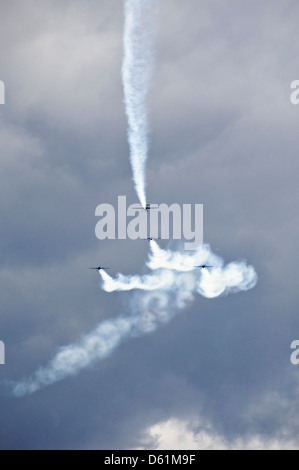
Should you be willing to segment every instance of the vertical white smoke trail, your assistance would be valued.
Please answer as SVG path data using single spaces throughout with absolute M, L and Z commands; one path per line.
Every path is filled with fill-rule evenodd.
M 152 13 L 154 0 L 125 0 L 125 22 L 123 44 L 124 42 L 124 54 L 122 70 L 125 109 L 128 121 L 128 140 L 130 148 L 130 158 L 133 174 L 133 179 L 138 197 L 142 206 L 145 207 L 146 203 L 145 186 L 145 167 L 148 154 L 148 114 L 146 101 L 152 72 L 153 58 L 153 34 Z

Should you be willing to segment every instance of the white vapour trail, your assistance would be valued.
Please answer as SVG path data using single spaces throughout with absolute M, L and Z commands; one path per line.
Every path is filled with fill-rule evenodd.
M 130 337 L 141 336 L 155 331 L 161 324 L 165 324 L 181 310 L 185 308 L 193 302 L 196 294 L 209 298 L 250 289 L 254 287 L 257 281 L 257 275 L 253 267 L 247 265 L 245 261 L 233 262 L 225 266 L 223 260 L 212 252 L 208 245 L 203 245 L 193 252 L 164 250 L 160 249 L 155 241 L 150 241 L 151 251 L 147 265 L 152 270 L 151 274 L 140 276 L 136 275 L 126 276 L 120 274 L 114 279 L 105 272 L 100 271 L 103 283 L 103 287 L 107 292 L 135 290 L 134 294 L 130 299 L 129 310 L 131 315 L 118 317 L 101 323 L 90 333 L 74 344 L 61 348 L 49 363 L 44 367 L 39 368 L 31 378 L 23 381 L 11 384 L 15 396 L 21 396 L 35 392 L 44 387 L 78 373 L 83 369 L 109 356 L 122 342 Z M 207 262 L 215 267 L 210 270 L 197 269 L 193 267 Z
M 184 272 L 192 271 L 196 279 L 196 289 L 197 293 L 207 298 L 213 298 L 225 294 L 248 290 L 254 287 L 257 281 L 257 274 L 252 266 L 247 266 L 246 261 L 242 261 L 232 262 L 225 266 L 222 258 L 212 253 L 209 245 L 205 244 L 199 246 L 197 250 L 192 252 L 178 251 L 174 252 L 160 249 L 156 242 L 151 240 L 152 254 L 148 263 L 148 267 L 153 270 L 162 269 L 179 271 Z M 200 269 L 194 272 L 194 266 L 202 265 L 205 264 L 213 265 L 213 269 Z
M 50 361 L 46 367 L 40 367 L 30 379 L 15 383 L 9 383 L 13 388 L 13 395 L 19 397 L 36 392 L 41 389 L 65 378 L 79 373 L 79 371 L 91 365 L 96 361 L 101 360 L 109 356 L 130 333 L 134 324 L 134 318 L 123 317 L 119 317 L 112 320 L 105 321 L 101 323 L 91 332 L 76 343 L 60 348 L 56 355 Z
M 147 265 L 152 271 L 152 275 L 136 276 L 124 276 L 119 273 L 115 279 L 110 277 L 106 272 L 101 271 L 103 281 L 103 289 L 108 292 L 130 290 L 137 289 L 149 291 L 153 291 L 160 290 L 165 292 L 170 291 L 177 290 L 180 283 L 185 284 L 184 280 L 188 279 L 192 288 L 192 293 L 195 292 L 207 298 L 214 298 L 224 294 L 234 293 L 250 289 L 255 286 L 257 279 L 257 274 L 252 266 L 247 266 L 246 261 L 238 261 L 232 262 L 224 266 L 224 262 L 222 258 L 212 253 L 209 244 L 202 245 L 192 252 L 164 250 L 160 248 L 154 240 L 150 242 L 151 248 L 151 253 Z M 207 269 L 194 268 L 194 266 L 206 264 L 213 265 L 213 269 Z
M 138 197 L 142 206 L 145 207 L 146 203 L 145 186 L 145 168 L 148 152 L 148 117 L 146 101 L 152 72 L 153 58 L 153 41 L 152 12 L 154 0 L 125 0 L 125 22 L 123 44 L 124 42 L 124 55 L 122 69 L 122 77 L 123 83 L 125 108 L 128 121 L 128 138 L 130 149 L 130 158 L 133 174 L 133 179 Z
M 106 292 L 123 291 L 128 291 L 138 289 L 140 290 L 151 291 L 162 289 L 166 289 L 170 287 L 173 281 L 173 275 L 170 276 L 171 273 L 162 272 L 158 279 L 158 277 L 154 275 L 156 274 L 139 276 L 140 275 L 126 276 L 119 273 L 115 279 L 114 279 L 105 272 L 103 271 L 100 272 L 104 282 L 104 288 Z

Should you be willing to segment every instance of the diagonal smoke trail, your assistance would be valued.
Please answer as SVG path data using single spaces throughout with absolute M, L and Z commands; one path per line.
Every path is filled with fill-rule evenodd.
M 152 75 L 153 59 L 153 28 L 152 17 L 154 0 L 125 0 L 125 22 L 123 42 L 124 46 L 124 54 L 122 70 L 125 109 L 128 121 L 128 140 L 130 148 L 130 158 L 133 174 L 133 179 L 138 197 L 142 206 L 145 207 L 146 203 L 145 186 L 145 168 L 148 152 L 148 116 L 146 103 L 150 80 Z
M 100 271 L 104 290 L 108 292 L 134 290 L 134 294 L 130 298 L 128 309 L 130 315 L 118 317 L 101 323 L 91 332 L 76 343 L 61 348 L 47 365 L 38 369 L 31 378 L 20 382 L 10 383 L 13 395 L 18 397 L 33 393 L 60 380 L 77 374 L 83 369 L 99 361 L 103 360 L 111 354 L 127 339 L 152 333 L 162 324 L 166 324 L 178 313 L 192 303 L 195 299 L 196 294 L 209 298 L 250 289 L 254 287 L 257 281 L 257 276 L 253 267 L 247 265 L 245 261 L 232 262 L 225 266 L 223 259 L 213 253 L 208 245 L 202 245 L 194 252 L 163 250 L 159 248 L 155 241 L 150 241 L 151 251 L 147 265 L 152 273 L 141 276 L 125 276 L 120 274 L 114 279 L 104 271 Z M 194 265 L 206 263 L 212 263 L 214 268 L 210 270 L 194 269 Z
M 22 382 L 12 383 L 7 382 L 13 389 L 13 396 L 20 397 L 35 392 L 67 377 L 78 374 L 81 370 L 91 365 L 96 361 L 104 359 L 111 354 L 130 333 L 134 322 L 133 318 L 119 317 L 109 321 L 109 320 L 99 324 L 92 332 L 84 336 L 81 340 L 76 343 L 60 348 L 55 356 L 50 361 L 46 367 L 40 367 L 31 378 Z

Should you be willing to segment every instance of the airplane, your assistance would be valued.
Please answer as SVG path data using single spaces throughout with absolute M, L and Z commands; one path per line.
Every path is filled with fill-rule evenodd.
M 150 241 L 157 240 L 155 239 L 161 240 L 161 237 L 156 238 L 151 237 L 140 239 L 142 240 L 146 240 Z
M 97 267 L 90 267 L 89 269 L 101 271 L 99 270 L 106 270 L 111 268 L 107 267 L 104 267 L 101 266 Z
M 151 204 L 146 204 L 146 206 L 144 207 L 140 205 L 141 206 L 135 207 L 133 208 L 135 209 L 146 210 L 148 212 L 149 210 L 158 209 L 158 207 L 151 207 Z
M 215 266 L 202 265 L 198 265 L 200 266 L 194 266 L 194 268 L 200 268 L 204 269 L 207 268 L 211 268 Z

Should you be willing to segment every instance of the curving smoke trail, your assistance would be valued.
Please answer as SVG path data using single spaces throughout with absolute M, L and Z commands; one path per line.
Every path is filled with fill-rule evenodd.
M 152 254 L 147 265 L 151 270 L 163 269 L 184 272 L 188 272 L 192 271 L 197 280 L 196 285 L 196 289 L 197 293 L 207 298 L 214 298 L 224 294 L 234 293 L 247 290 L 253 288 L 257 282 L 257 275 L 254 268 L 247 265 L 245 260 L 232 262 L 224 266 L 224 262 L 222 258 L 212 253 L 209 244 L 204 244 L 199 246 L 196 251 L 189 252 L 183 251 L 179 251 L 161 250 L 155 241 L 151 241 L 152 250 Z M 209 264 L 213 266 L 213 269 L 201 269 L 194 272 L 194 266 L 204 264 Z
M 55 356 L 50 361 L 46 367 L 40 367 L 30 379 L 19 382 L 7 382 L 7 385 L 12 387 L 14 396 L 21 397 L 35 392 L 67 377 L 78 374 L 81 370 L 91 365 L 96 361 L 104 359 L 116 349 L 125 337 L 129 335 L 133 325 L 134 319 L 118 317 L 112 320 L 105 321 L 97 326 L 93 331 L 86 335 L 76 343 L 60 348 Z
M 136 290 L 145 290 L 149 292 L 154 291 L 172 292 L 177 290 L 180 283 L 185 284 L 186 278 L 190 283 L 192 294 L 197 293 L 207 298 L 214 298 L 221 295 L 243 291 L 253 288 L 256 284 L 257 280 L 257 275 L 253 267 L 247 265 L 245 260 L 232 262 L 224 266 L 224 260 L 212 252 L 208 244 L 201 245 L 193 252 L 164 250 L 163 251 L 153 239 L 150 243 L 151 251 L 147 265 L 152 270 L 152 274 L 140 276 L 136 275 L 130 276 L 126 276 L 119 274 L 114 279 L 105 272 L 99 271 L 103 280 L 103 288 L 106 292 Z M 212 263 L 213 269 L 199 269 L 193 267 L 197 265 L 207 264 L 205 263 Z
M 100 323 L 95 329 L 76 343 L 61 348 L 49 363 L 44 367 L 39 368 L 32 377 L 20 382 L 10 383 L 14 396 L 19 397 L 33 393 L 64 378 L 78 374 L 82 369 L 104 359 L 115 351 L 123 341 L 131 337 L 141 336 L 153 332 L 162 324 L 166 324 L 177 314 L 193 302 L 196 294 L 209 298 L 250 289 L 254 287 L 257 281 L 257 275 L 253 267 L 247 265 L 245 261 L 241 261 L 230 263 L 225 266 L 223 260 L 212 252 L 209 245 L 202 245 L 195 252 L 161 250 L 155 241 L 150 241 L 151 251 L 147 265 L 152 273 L 145 275 L 124 276 L 120 274 L 114 279 L 104 271 L 100 271 L 103 288 L 106 292 L 135 290 L 130 299 L 129 307 L 130 315 L 122 316 Z M 202 264 L 208 262 L 215 266 L 210 270 L 195 269 L 194 265 Z
M 152 17 L 154 0 L 125 0 L 125 22 L 123 44 L 124 42 L 124 54 L 122 70 L 125 109 L 128 121 L 128 140 L 130 148 L 130 158 L 133 174 L 133 179 L 138 197 L 142 206 L 145 207 L 146 203 L 145 186 L 145 168 L 148 152 L 148 116 L 146 103 L 150 80 L 152 75 L 153 59 L 153 28 Z

